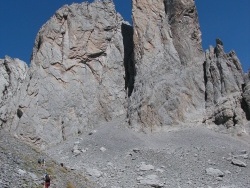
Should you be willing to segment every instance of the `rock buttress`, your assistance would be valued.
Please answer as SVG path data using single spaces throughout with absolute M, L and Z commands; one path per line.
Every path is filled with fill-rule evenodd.
M 206 58 L 204 66 L 205 75 L 206 97 L 207 122 L 213 122 L 218 125 L 224 125 L 228 128 L 233 127 L 238 124 L 238 125 L 242 125 L 245 118 L 246 120 L 246 115 L 242 108 L 242 96 L 244 83 L 242 67 L 234 51 L 227 54 L 224 52 L 222 40 L 217 39 L 215 48 L 211 47 L 207 50 L 205 54 Z
M 122 31 L 122 27 L 123 21 L 121 17 L 115 10 L 114 4 L 109 0 L 90 3 L 74 4 L 69 6 L 65 6 L 57 11 L 53 17 L 42 27 L 37 35 L 33 52 L 29 77 L 26 81 L 28 83 L 22 94 L 23 99 L 20 105 L 23 107 L 23 114 L 17 126 L 17 134 L 28 140 L 38 144 L 44 143 L 54 144 L 94 127 L 103 121 L 109 121 L 115 118 L 119 118 L 126 115 L 126 95 L 125 85 L 124 50 Z
M 13 123 L 19 119 L 22 115 L 22 110 L 20 106 L 18 106 L 18 105 L 20 98 L 20 92 L 27 74 L 28 68 L 28 67 L 25 62 L 22 61 L 18 59 L 13 59 L 9 57 L 6 56 L 5 59 L 1 59 L 0 62 L 0 127 L 2 127 L 7 130 L 11 129 L 10 128 L 7 124 L 11 125 Z
M 137 129 L 151 128 L 167 125 L 171 125 L 187 121 L 201 121 L 204 107 L 204 99 L 205 91 L 203 80 L 203 67 L 202 65 L 204 60 L 202 55 L 200 34 L 197 14 L 193 0 L 183 1 L 177 0 L 175 4 L 170 1 L 166 1 L 158 0 L 154 1 L 150 0 L 133 0 L 134 47 L 135 65 L 136 73 L 133 93 L 130 98 L 129 109 L 129 118 L 131 126 Z

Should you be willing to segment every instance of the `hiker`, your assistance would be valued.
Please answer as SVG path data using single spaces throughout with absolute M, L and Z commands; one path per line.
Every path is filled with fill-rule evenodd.
M 50 176 L 47 174 L 45 174 L 44 179 L 44 188 L 49 188 L 50 184 Z
M 38 162 L 38 164 L 41 166 L 42 161 L 39 157 Z
M 38 159 L 38 163 L 42 168 L 44 166 L 45 168 L 45 159 Z
M 45 166 L 45 159 L 42 159 L 42 166 L 46 167 Z

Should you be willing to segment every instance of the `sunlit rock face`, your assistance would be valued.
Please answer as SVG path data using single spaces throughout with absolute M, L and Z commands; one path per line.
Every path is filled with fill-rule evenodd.
M 24 138 L 38 144 L 44 143 L 51 144 L 56 143 L 94 127 L 102 121 L 109 121 L 126 115 L 126 93 L 125 83 L 127 79 L 126 74 L 125 65 L 129 60 L 124 61 L 124 52 L 128 53 L 129 49 L 125 48 L 122 33 L 130 35 L 132 40 L 132 27 L 124 23 L 122 18 L 116 11 L 112 1 L 108 0 L 104 1 L 98 1 L 91 4 L 87 3 L 77 4 L 61 7 L 55 14 L 40 30 L 36 38 L 30 67 L 29 76 L 26 80 L 27 87 L 23 89 L 20 102 L 22 108 L 23 114 L 16 126 L 16 132 Z M 126 40 L 126 44 L 130 42 Z
M 204 99 L 205 94 L 203 70 L 202 64 L 204 60 L 201 46 L 201 42 L 199 26 L 196 8 L 193 0 L 181 1 L 164 1 L 158 0 L 154 1 L 148 0 L 133 0 L 134 47 L 134 52 L 136 73 L 133 93 L 130 98 L 129 113 L 130 124 L 137 129 L 141 129 L 148 128 L 153 129 L 160 126 L 176 124 L 182 122 L 199 121 L 204 111 L 205 102 Z
M 208 122 L 213 122 L 219 125 L 224 124 L 228 128 L 232 127 L 238 124 L 242 125 L 244 120 L 246 119 L 246 112 L 244 112 L 242 95 L 244 84 L 243 73 L 241 65 L 234 51 L 232 51 L 228 54 L 224 53 L 223 44 L 219 39 L 217 39 L 215 48 L 211 47 L 206 53 L 206 60 L 204 64 L 205 77 L 206 93 L 206 106 Z
M 23 83 L 26 77 L 28 69 L 28 67 L 25 62 L 22 61 L 18 59 L 13 59 L 9 57 L 6 56 L 5 59 L 0 59 L 0 127 L 2 127 L 6 129 L 9 129 L 9 127 L 5 126 L 7 122 L 12 125 L 13 121 L 14 121 L 22 116 L 22 112 L 19 107 L 18 105 L 20 98 L 20 91 L 23 85 Z
M 103 123 L 114 121 L 137 130 L 152 131 L 179 124 L 186 124 L 197 125 L 203 123 L 217 125 L 228 128 L 238 127 L 250 119 L 250 83 L 249 75 L 244 78 L 241 66 L 235 52 L 225 53 L 223 49 L 223 43 L 218 38 L 216 48 L 212 47 L 204 53 L 201 46 L 201 35 L 196 8 L 193 0 L 133 0 L 133 27 L 126 23 L 116 11 L 113 2 L 109 0 L 87 3 L 67 5 L 58 10 L 40 30 L 36 38 L 29 70 L 25 63 L 17 59 L 6 58 L 0 61 L 0 126 L 10 131 L 18 137 L 41 147 L 55 144 L 94 128 Z

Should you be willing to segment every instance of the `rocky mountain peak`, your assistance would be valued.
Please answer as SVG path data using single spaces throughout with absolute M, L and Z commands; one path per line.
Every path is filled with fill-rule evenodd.
M 18 134 L 26 140 L 39 144 L 57 143 L 71 136 L 78 135 L 103 121 L 109 121 L 126 115 L 126 96 L 127 94 L 125 84 L 126 71 L 124 65 L 128 60 L 124 58 L 124 54 L 129 52 L 127 45 L 129 45 L 129 40 L 125 42 L 122 38 L 132 38 L 132 33 L 128 31 L 131 26 L 127 25 L 123 20 L 120 14 L 116 13 L 113 2 L 109 0 L 104 1 L 97 1 L 93 3 L 87 3 L 67 5 L 58 10 L 45 25 L 42 26 L 36 38 L 29 74 L 25 81 L 26 85 L 23 89 L 19 102 L 22 107 L 23 116 L 15 124 L 9 124 L 9 126 L 14 127 Z M 123 33 L 128 36 L 123 37 Z
M 129 110 L 130 122 L 133 127 L 140 129 L 148 128 L 153 129 L 159 126 L 177 124 L 188 119 L 197 120 L 197 115 L 195 119 L 191 114 L 195 112 L 202 115 L 202 109 L 204 105 L 204 85 L 202 81 L 203 77 L 202 65 L 203 59 L 200 42 L 200 34 L 198 20 L 195 7 L 193 1 L 183 1 L 183 6 L 179 3 L 172 3 L 172 1 L 159 1 L 155 2 L 149 1 L 133 1 L 134 44 L 136 76 L 135 77 L 135 88 L 130 98 Z M 193 12 L 189 13 L 190 6 L 193 8 Z M 192 37 L 194 33 L 196 33 L 195 37 Z M 186 14 L 192 14 L 187 17 Z
M 165 0 L 164 3 L 165 7 L 165 11 L 167 15 L 169 22 L 171 26 L 171 31 L 174 41 L 175 47 L 179 54 L 182 63 L 184 64 L 188 62 L 192 62 L 195 58 L 199 62 L 203 53 L 201 42 L 201 33 L 198 19 L 198 15 L 194 0 L 177 1 L 169 0 Z
M 201 34 L 195 2 L 191 0 L 155 0 L 133 0 L 133 27 L 126 23 L 116 10 L 112 0 L 105 0 L 92 3 L 86 3 L 67 5 L 59 9 L 41 28 L 37 35 L 32 55 L 31 65 L 29 69 L 18 60 L 6 59 L 1 61 L 1 111 L 1 126 L 14 133 L 20 138 L 42 147 L 59 143 L 73 137 L 78 136 L 96 127 L 105 122 L 110 122 L 119 119 L 124 125 L 140 131 L 153 131 L 175 125 L 186 124 L 213 124 L 234 130 L 235 127 L 242 127 L 249 118 L 249 80 L 245 79 L 240 62 L 234 51 L 225 53 L 221 39 L 216 39 L 216 46 L 211 48 L 204 53 L 201 44 Z
M 227 54 L 224 51 L 223 47 L 223 43 L 220 39 L 216 39 L 216 48 L 211 47 L 206 53 L 206 60 L 204 64 L 205 77 L 206 93 L 206 106 L 209 118 L 210 119 L 217 124 L 224 124 L 228 127 L 234 126 L 237 124 L 243 124 L 243 120 L 247 117 L 242 106 L 242 93 L 244 84 L 243 73 L 241 65 L 234 51 L 232 51 Z
M 0 61 L 0 187 L 40 187 L 43 182 L 39 177 L 45 172 L 49 172 L 52 178 L 51 187 L 109 187 L 113 188 L 124 187 L 195 187 L 213 186 L 220 187 L 249 187 L 249 178 L 250 173 L 248 161 L 249 157 L 250 111 L 250 73 L 244 76 L 239 59 L 234 51 L 228 53 L 224 51 L 224 44 L 220 39 L 216 39 L 216 45 L 203 52 L 201 45 L 201 35 L 197 11 L 193 0 L 133 0 L 133 28 L 116 11 L 112 0 L 104 0 L 87 3 L 66 5 L 58 10 L 41 28 L 36 37 L 30 68 L 22 61 L 8 57 Z M 227 135 L 208 130 L 208 128 L 238 136 L 233 138 Z M 46 160 L 46 165 L 41 165 L 42 158 Z

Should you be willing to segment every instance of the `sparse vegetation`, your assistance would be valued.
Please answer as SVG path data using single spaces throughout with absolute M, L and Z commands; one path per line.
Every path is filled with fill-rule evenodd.
M 65 188 L 76 188 L 72 182 L 68 182 L 67 185 L 67 187 Z
M 55 174 L 54 171 L 53 167 L 47 167 L 46 169 L 47 173 L 51 175 L 52 176 Z
M 68 171 L 65 167 L 61 167 L 60 169 L 63 173 L 67 173 Z
M 44 188 L 44 186 L 42 185 L 38 185 L 34 188 Z
M 87 187 L 91 187 L 89 181 L 85 181 L 85 178 L 81 176 L 78 172 L 74 172 L 67 168 L 62 166 L 51 158 L 42 152 L 38 153 L 29 145 L 23 142 L 18 140 L 7 133 L 3 131 L 0 131 L 0 152 L 1 164 L 3 163 L 10 168 L 6 168 L 5 173 L 0 173 L 0 179 L 6 182 L 9 177 L 11 180 L 8 186 L 11 187 L 21 187 L 17 185 L 25 187 L 40 188 L 44 188 L 42 179 L 46 171 L 51 177 L 51 183 L 53 186 L 65 188 Z M 19 169 L 27 172 L 27 176 L 13 176 Z M 38 162 L 39 157 L 46 160 L 46 167 L 42 167 Z M 0 181 L 0 188 L 2 185 Z

